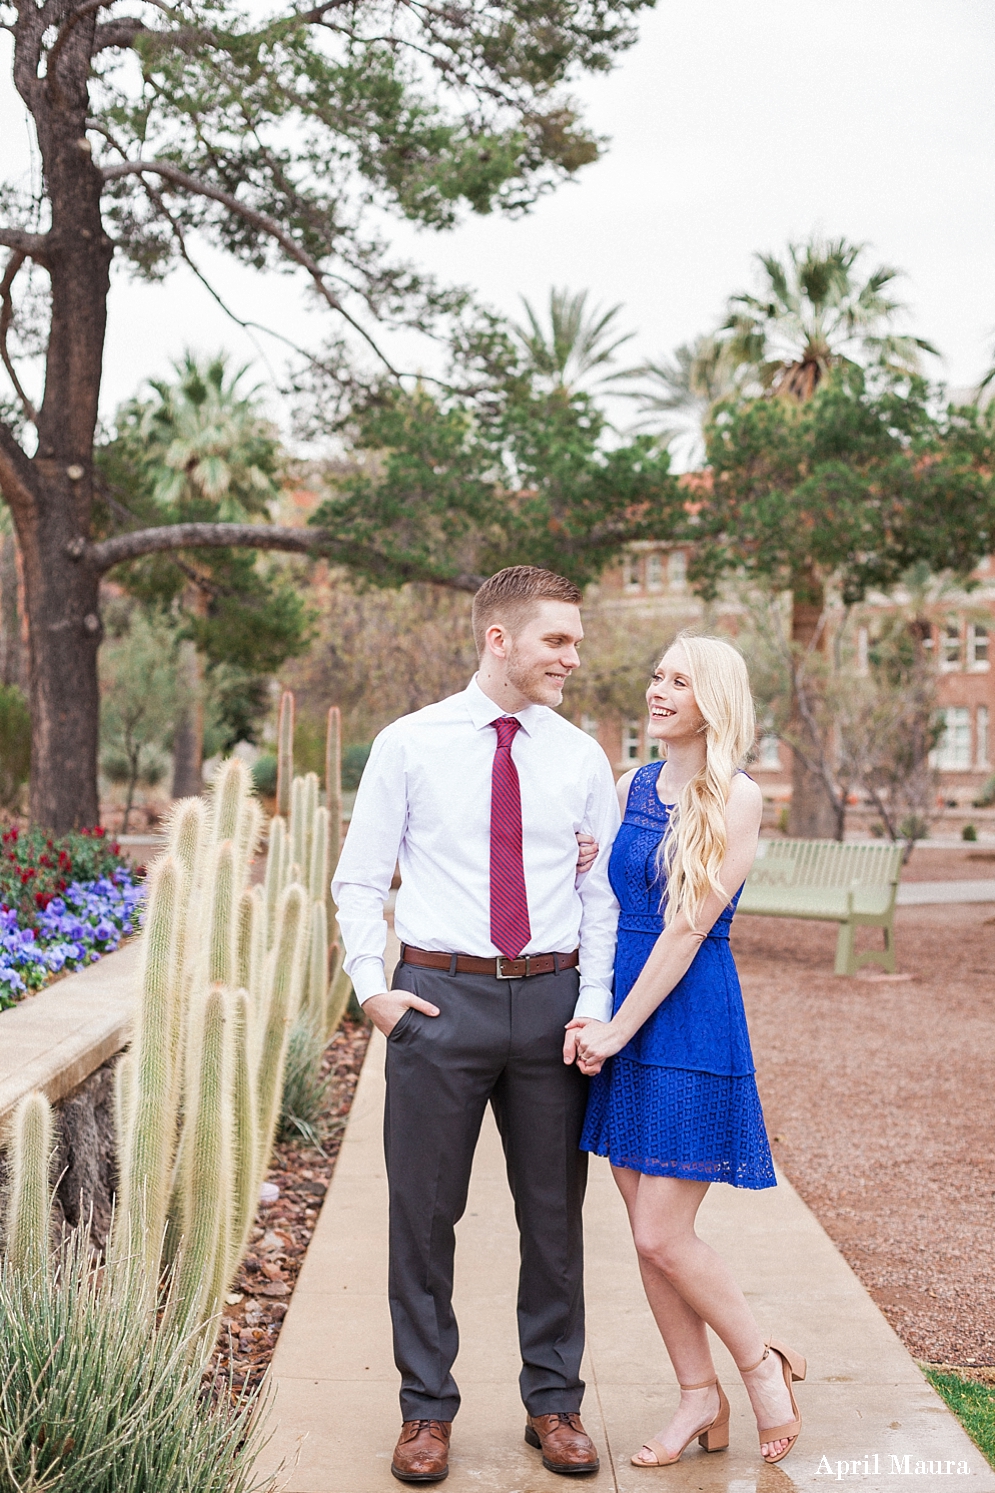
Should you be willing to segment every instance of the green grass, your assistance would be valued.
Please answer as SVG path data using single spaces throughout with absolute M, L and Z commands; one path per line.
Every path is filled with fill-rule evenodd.
M 926 1377 L 961 1422 L 969 1435 L 985 1456 L 989 1463 L 995 1466 L 995 1385 L 979 1382 L 953 1374 L 926 1369 Z

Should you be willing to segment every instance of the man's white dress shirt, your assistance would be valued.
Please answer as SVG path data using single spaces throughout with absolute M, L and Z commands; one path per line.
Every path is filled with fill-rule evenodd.
M 490 843 L 491 779 L 496 743 L 493 721 L 505 714 L 477 685 L 475 676 L 466 690 L 394 722 L 377 736 L 360 785 L 348 833 L 332 884 L 346 953 L 345 966 L 361 1003 L 387 990 L 383 963 L 387 929 L 382 912 L 397 861 L 402 876 L 393 919 L 400 941 L 422 949 L 495 958 L 500 953 L 490 938 Z M 607 1021 L 611 1015 L 611 990 L 618 907 L 607 877 L 608 856 L 620 821 L 612 770 L 599 744 L 546 706 L 530 705 L 516 715 L 521 725 L 511 748 L 521 790 L 524 869 L 532 936 L 522 954 L 580 951 L 580 989 L 575 1014 Z M 591 833 L 601 846 L 595 865 L 582 877 L 576 878 L 577 831 Z

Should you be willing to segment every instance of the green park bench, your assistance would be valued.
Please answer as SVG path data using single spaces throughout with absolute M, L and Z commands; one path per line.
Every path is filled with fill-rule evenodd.
M 852 975 L 863 965 L 874 961 L 893 974 L 895 969 L 893 920 L 903 847 L 891 844 L 846 844 L 833 841 L 761 841 L 737 909 L 746 914 L 812 919 L 840 923 L 834 968 L 837 975 Z M 884 931 L 884 950 L 871 949 L 856 953 L 855 938 L 857 927 L 881 927 Z

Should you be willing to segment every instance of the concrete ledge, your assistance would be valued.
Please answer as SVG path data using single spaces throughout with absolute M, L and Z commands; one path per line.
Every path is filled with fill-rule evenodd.
M 38 1089 L 53 1103 L 65 1097 L 129 1041 L 138 972 L 139 947 L 137 939 L 124 948 L 71 975 L 0 1014 L 0 1124 L 25 1094 Z

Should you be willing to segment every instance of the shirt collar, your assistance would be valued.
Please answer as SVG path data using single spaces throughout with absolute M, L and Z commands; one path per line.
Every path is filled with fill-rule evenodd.
M 464 698 L 471 721 L 476 729 L 481 730 L 491 725 L 494 721 L 512 713 L 503 710 L 483 692 L 479 686 L 475 673 L 464 693 Z M 546 711 L 547 707 L 536 704 L 531 704 L 513 715 L 527 735 L 533 735 L 541 723 Z

